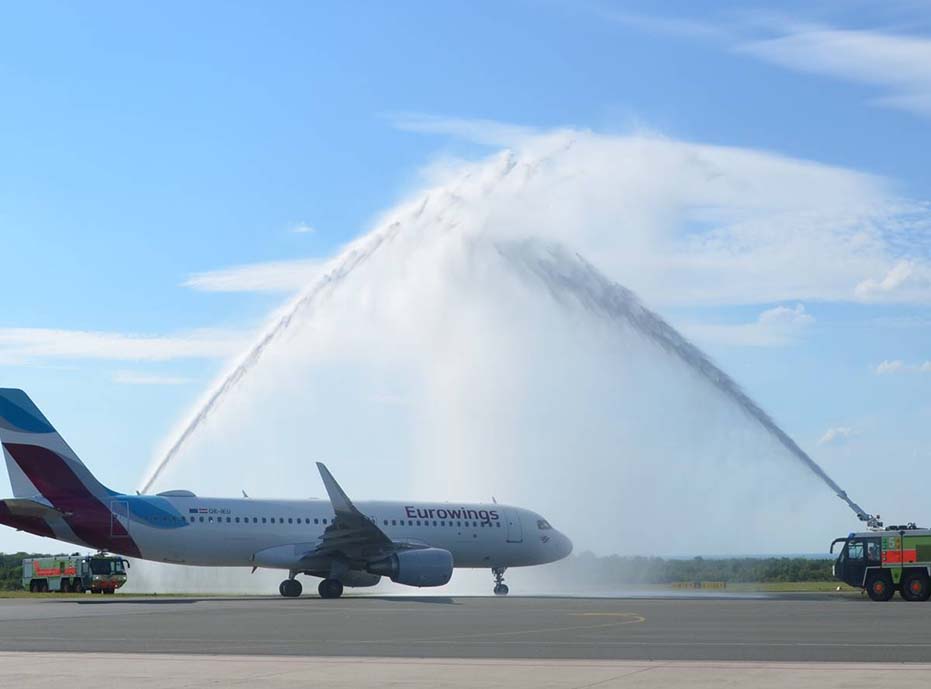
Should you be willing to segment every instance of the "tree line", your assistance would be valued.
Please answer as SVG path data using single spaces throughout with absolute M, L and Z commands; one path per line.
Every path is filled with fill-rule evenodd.
M 47 557 L 51 556 L 47 554 L 34 554 L 19 552 L 10 554 L 0 553 L 0 590 L 7 591 L 22 590 L 22 560 L 26 558 Z
M 761 557 L 673 559 L 654 557 L 613 555 L 601 557 L 585 552 L 545 568 L 546 573 L 563 580 L 567 577 L 584 586 L 609 589 L 618 585 L 655 584 L 668 584 L 694 582 L 759 583 L 829 581 L 833 580 L 832 567 L 833 561 L 829 559 L 798 557 Z
M 669 584 L 685 582 L 768 583 L 780 582 L 832 581 L 832 560 L 799 557 L 737 558 L 718 558 L 666 559 L 657 557 L 615 556 L 598 557 L 590 553 L 583 553 L 541 570 L 559 577 L 571 576 L 577 583 L 608 588 L 621 584 Z M 20 590 L 22 586 L 22 559 L 30 557 L 49 557 L 49 555 L 20 553 L 0 554 L 0 590 Z

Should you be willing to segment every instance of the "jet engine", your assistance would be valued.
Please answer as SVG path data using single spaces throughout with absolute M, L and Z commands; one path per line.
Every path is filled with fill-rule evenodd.
M 442 586 L 451 579 L 453 568 L 453 557 L 449 551 L 437 548 L 425 548 L 412 550 L 401 550 L 385 558 L 367 564 L 366 571 L 374 575 L 386 576 L 396 583 L 420 587 Z

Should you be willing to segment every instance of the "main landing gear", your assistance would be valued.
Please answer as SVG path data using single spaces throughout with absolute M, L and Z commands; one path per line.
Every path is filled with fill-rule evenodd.
M 494 595 L 503 596 L 509 594 L 509 588 L 504 582 L 504 573 L 507 568 L 492 568 L 492 572 L 495 580 Z
M 285 597 L 299 597 L 302 592 L 302 584 L 295 579 L 291 578 L 285 580 L 280 584 L 279 589 L 280 594 Z
M 329 579 L 323 579 L 318 586 L 318 592 L 320 597 L 325 599 L 338 598 L 343 594 L 343 584 L 337 579 L 327 578 Z
M 344 588 L 342 583 L 337 579 L 329 578 L 321 581 L 318 587 L 318 592 L 320 597 L 325 599 L 338 598 L 342 595 Z M 281 582 L 279 589 L 279 593 L 284 597 L 299 597 L 302 592 L 302 584 L 294 578 L 290 578 Z

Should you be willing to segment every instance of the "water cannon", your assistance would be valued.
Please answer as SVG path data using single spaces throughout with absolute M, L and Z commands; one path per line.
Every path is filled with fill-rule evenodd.
M 855 513 L 860 521 L 865 522 L 870 530 L 877 530 L 882 528 L 883 524 L 880 520 L 880 515 L 873 515 L 865 511 L 856 503 L 849 498 L 846 492 L 838 488 L 836 495 L 846 503 Z

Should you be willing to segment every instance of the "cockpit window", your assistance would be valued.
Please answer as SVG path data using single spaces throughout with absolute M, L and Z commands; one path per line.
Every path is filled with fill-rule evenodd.
M 539 530 L 551 530 L 553 527 L 544 519 L 537 520 L 537 525 Z

